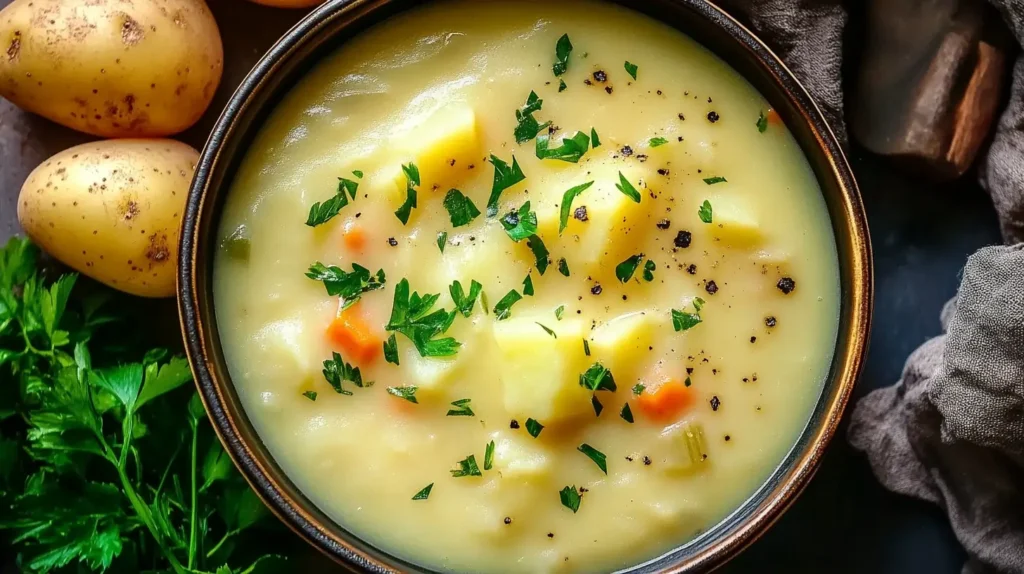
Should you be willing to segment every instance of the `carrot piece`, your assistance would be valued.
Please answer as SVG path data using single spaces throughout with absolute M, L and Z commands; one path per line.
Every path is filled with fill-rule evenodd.
M 780 115 L 778 113 L 774 108 L 770 108 L 766 114 L 767 120 L 770 124 L 783 125 L 783 122 Z
M 362 226 L 351 223 L 346 225 L 343 236 L 343 241 L 348 248 L 355 251 L 361 251 L 365 246 L 367 241 L 365 229 Z
M 368 364 L 374 361 L 382 351 L 382 340 L 376 336 L 354 307 L 338 311 L 337 315 L 327 328 L 327 334 L 332 343 L 339 347 L 355 362 L 359 364 Z
M 648 418 L 661 422 L 666 422 L 674 419 L 693 404 L 695 398 L 693 392 L 680 381 L 670 380 L 653 389 L 647 389 L 638 397 L 637 402 L 639 408 Z

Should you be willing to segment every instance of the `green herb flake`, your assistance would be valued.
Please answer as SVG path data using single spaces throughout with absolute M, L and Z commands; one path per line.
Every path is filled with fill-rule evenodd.
M 540 274 L 544 275 L 549 263 L 549 253 L 545 245 L 538 235 L 533 235 L 527 239 L 527 244 L 535 256 L 535 266 Z
M 625 195 L 637 203 L 640 203 L 641 199 L 641 194 L 625 177 L 620 171 L 619 174 L 620 181 L 615 186 Z
M 557 320 L 561 321 L 563 317 L 564 313 L 565 307 L 564 305 L 560 305 L 555 311 L 555 315 Z
M 353 170 L 352 172 L 354 176 L 360 179 L 361 179 L 365 176 L 364 175 L 363 171 L 359 170 Z
M 387 340 L 384 341 L 383 346 L 383 352 L 386 362 L 391 363 L 397 366 L 400 365 L 397 342 L 395 334 L 391 333 Z
M 558 338 L 557 334 L 551 329 L 544 325 L 538 322 L 535 323 L 542 328 L 546 333 L 556 339 Z
M 567 34 L 563 34 L 556 43 L 556 61 L 553 66 L 553 72 L 556 77 L 564 74 L 567 70 L 569 58 L 573 48 L 573 46 Z
M 510 290 L 494 307 L 493 311 L 496 316 L 496 320 L 500 321 L 506 319 L 511 316 L 511 307 L 523 298 L 516 290 Z
M 582 132 L 577 132 L 569 138 L 563 138 L 562 145 L 555 148 L 550 148 L 550 137 L 547 133 L 536 136 L 536 146 L 535 144 L 536 156 L 540 159 L 547 159 L 558 160 L 573 163 L 577 163 L 589 149 L 590 137 L 586 134 Z
M 656 269 L 656 264 L 652 260 L 648 259 L 644 265 L 643 277 L 645 281 L 650 282 L 654 281 L 654 272 Z
M 323 374 L 325 379 L 337 393 L 344 395 L 352 395 L 352 392 L 343 388 L 343 383 L 347 381 L 360 388 L 373 386 L 373 381 L 364 382 L 362 379 L 360 369 L 344 361 L 341 355 L 337 352 L 332 352 L 332 358 L 323 362 Z
M 534 296 L 534 287 L 532 279 L 532 275 L 528 274 L 523 283 L 523 296 Z
M 484 466 L 484 470 L 491 470 L 493 466 L 494 459 L 495 445 L 495 441 L 493 440 L 486 445 L 485 449 Z
M 318 395 L 316 391 L 306 391 L 302 393 L 302 395 L 311 401 L 316 401 Z
M 691 378 L 688 376 L 687 376 L 684 382 L 684 386 L 686 387 L 690 387 L 692 383 Z
M 607 475 L 607 470 L 606 455 L 586 443 L 584 443 L 579 446 L 577 450 L 585 455 L 589 458 L 601 469 L 603 473 Z
M 591 352 L 588 340 L 584 338 L 583 341 L 583 346 L 585 354 L 585 356 L 591 356 Z
M 660 137 L 655 137 L 650 139 L 648 143 L 651 148 L 656 148 L 669 143 L 667 139 Z
M 448 410 L 446 416 L 467 416 L 471 417 L 476 415 L 470 406 L 471 399 L 466 398 L 454 401 L 450 403 L 454 408 Z
M 758 118 L 755 125 L 760 133 L 766 132 L 768 125 L 768 119 L 765 114 L 763 110 L 761 110 Z
M 494 168 L 494 173 L 491 193 L 488 200 L 487 207 L 487 217 L 493 217 L 497 214 L 501 193 L 522 181 L 525 180 L 525 176 L 520 167 L 515 157 L 513 155 L 511 166 L 496 156 L 492 154 L 489 160 Z
M 634 395 L 638 396 L 642 395 L 645 389 L 645 385 L 641 383 L 637 383 L 632 389 Z
M 480 212 L 469 198 L 463 194 L 460 190 L 454 188 L 449 190 L 443 200 L 443 205 L 448 212 L 453 227 L 457 228 L 468 224 L 480 214 Z
M 631 256 L 617 265 L 615 269 L 616 276 L 621 283 L 627 283 L 634 275 L 636 270 L 644 256 L 643 254 L 640 254 Z
M 437 234 L 437 244 L 440 251 L 443 255 L 447 244 L 448 234 L 445 230 Z
M 712 185 L 720 183 L 727 182 L 727 178 L 719 176 L 713 176 L 715 177 L 703 178 L 704 183 L 708 185 Z
M 560 492 L 560 498 L 561 504 L 570 510 L 575 514 L 579 509 L 581 501 L 581 495 L 575 486 L 565 486 Z
M 536 234 L 538 223 L 537 214 L 529 209 L 531 205 L 528 200 L 516 211 L 511 211 L 501 218 L 501 224 L 509 238 L 516 242 L 526 239 Z
M 679 332 L 688 330 L 696 326 L 702 322 L 702 318 L 699 314 L 705 302 L 702 298 L 697 297 L 692 301 L 696 312 L 690 313 L 681 311 L 674 309 L 671 310 L 673 326 L 675 331 Z
M 415 164 L 411 163 L 401 166 L 407 180 L 407 195 L 403 204 L 394 212 L 397 218 L 406 226 L 410 217 L 412 209 L 417 208 L 417 192 L 416 187 L 420 186 L 420 174 L 418 168 Z
M 560 93 L 567 89 L 567 86 L 564 80 L 559 80 L 559 85 L 558 92 Z
M 471 280 L 470 288 L 468 294 L 465 293 L 460 282 L 455 280 L 450 287 L 449 291 L 457 310 L 468 318 L 471 314 L 478 297 L 482 291 L 482 285 L 475 280 Z
M 418 389 L 416 386 L 405 386 L 401 387 L 387 387 L 387 393 L 415 404 L 418 404 L 418 400 L 415 395 Z
M 483 476 L 475 460 L 475 455 L 469 455 L 468 457 L 458 462 L 459 468 L 450 470 L 452 477 L 462 477 Z
M 537 438 L 541 432 L 544 428 L 544 425 L 532 418 L 528 418 L 525 425 L 527 431 L 533 438 Z
M 416 493 L 412 498 L 413 501 L 420 500 L 427 500 L 435 483 L 431 483 Z
M 514 130 L 514 135 L 517 143 L 521 144 L 525 143 L 538 136 L 539 133 L 550 125 L 550 121 L 540 124 L 535 118 L 533 114 L 542 109 L 543 102 L 534 91 L 531 91 L 525 105 L 515 111 L 517 125 Z
M 624 68 L 635 81 L 637 78 L 638 66 L 629 62 L 630 61 L 625 61 Z
M 566 259 L 563 257 L 558 260 L 557 266 L 559 273 L 566 277 L 570 277 L 570 270 L 567 263 Z
M 243 223 L 233 230 L 229 236 L 223 240 L 221 246 L 231 258 L 241 261 L 249 261 L 251 250 L 251 241 L 247 227 Z
M 592 128 L 591 133 L 591 145 L 593 149 L 597 148 L 602 144 L 599 138 L 595 128 Z
M 698 214 L 701 221 L 707 224 L 711 224 L 713 220 L 713 216 L 712 205 L 708 200 L 704 200 L 698 211 Z
M 597 361 L 583 373 L 579 377 L 579 385 L 591 391 L 597 391 L 604 390 L 613 392 L 617 389 L 612 372 Z
M 323 283 L 329 296 L 339 296 L 343 302 L 342 309 L 347 308 L 359 300 L 364 293 L 384 288 L 386 281 L 384 271 L 379 269 L 376 275 L 371 276 L 369 270 L 357 264 L 352 264 L 353 272 L 347 272 L 337 266 L 326 266 L 318 262 L 309 267 L 306 277 Z
M 604 408 L 602 404 L 598 399 L 596 395 L 592 395 L 592 405 L 594 409 L 596 417 L 599 417 Z
M 564 192 L 560 209 L 560 213 L 559 236 L 567 226 L 571 212 L 573 200 L 583 192 L 588 189 L 593 185 L 594 181 L 590 181 L 573 187 Z
M 628 403 L 625 403 L 622 408 L 620 412 L 620 417 L 627 422 L 631 424 L 634 423 L 634 418 L 630 407 Z
M 307 218 L 306 225 L 312 227 L 316 227 L 326 223 L 337 215 L 341 209 L 349 204 L 349 197 L 354 200 L 356 196 L 358 187 L 358 183 L 349 179 L 339 178 L 339 184 L 335 196 L 327 200 L 322 203 L 318 202 L 314 203 L 310 210 Z
M 430 312 L 439 298 L 440 294 L 430 294 L 421 296 L 415 291 L 410 296 L 410 287 L 407 279 L 403 279 L 396 285 L 391 316 L 385 330 L 401 333 L 413 342 L 422 357 L 439 357 L 456 355 L 461 344 L 451 337 L 439 339 L 435 337 L 446 332 L 453 322 L 457 312 L 440 309 Z

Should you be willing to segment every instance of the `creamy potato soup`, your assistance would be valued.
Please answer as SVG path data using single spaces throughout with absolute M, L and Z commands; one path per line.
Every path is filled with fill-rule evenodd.
M 835 243 L 820 189 L 796 142 L 766 100 L 722 61 L 681 33 L 628 9 L 597 2 L 462 1 L 431 4 L 383 23 L 348 42 L 299 81 L 273 113 L 248 151 L 226 200 L 214 273 L 218 325 L 234 384 L 262 440 L 293 481 L 334 520 L 386 551 L 433 569 L 468 572 L 598 572 L 633 566 L 680 545 L 727 516 L 757 489 L 783 458 L 805 426 L 832 359 L 838 325 L 839 285 Z

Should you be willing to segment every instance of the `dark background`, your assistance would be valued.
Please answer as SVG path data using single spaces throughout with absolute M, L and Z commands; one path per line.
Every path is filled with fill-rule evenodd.
M 869 153 L 853 143 L 847 151 L 866 204 L 875 257 L 876 294 L 874 324 L 865 371 L 853 394 L 854 401 L 872 390 L 895 383 L 910 352 L 927 339 L 940 333 L 938 317 L 942 305 L 955 294 L 965 257 L 980 247 L 1000 242 L 994 209 L 971 173 L 953 184 L 936 185 L 902 173 L 884 159 Z M 885 491 L 875 480 L 865 459 L 845 442 L 845 420 L 815 477 L 796 503 L 764 537 L 725 567 L 723 572 L 848 572 L 945 574 L 959 572 L 966 557 L 938 507 Z M 209 0 L 224 39 L 226 68 L 215 101 L 199 124 L 178 138 L 199 149 L 224 103 L 261 54 L 305 12 L 265 8 L 240 0 Z M 22 112 L 0 99 L 0 241 L 19 232 L 15 209 L 17 195 L 28 172 L 51 154 L 91 138 Z M 847 57 L 844 74 L 849 85 L 856 76 L 857 48 L 862 36 L 862 3 L 854 3 L 845 44 Z M 167 315 L 174 315 L 173 302 L 167 301 Z M 0 0 L 0 8 L 11 1 Z

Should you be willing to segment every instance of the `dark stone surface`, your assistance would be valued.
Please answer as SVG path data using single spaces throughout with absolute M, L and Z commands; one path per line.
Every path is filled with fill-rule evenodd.
M 943 303 L 955 293 L 965 257 L 981 246 L 1000 242 L 995 215 L 986 195 L 973 182 L 973 176 L 939 188 L 901 174 L 882 160 L 856 147 L 849 154 L 866 202 L 875 253 L 877 291 L 874 325 L 865 373 L 854 393 L 854 399 L 897 380 L 906 356 L 923 341 L 939 333 L 938 313 Z M 939 508 L 887 492 L 874 480 L 866 461 L 845 443 L 845 423 L 806 492 L 766 535 L 722 570 L 731 573 L 778 571 L 795 572 L 958 573 L 965 557 Z M 199 148 L 226 99 L 267 47 L 302 14 L 256 6 L 242 0 L 210 0 L 225 42 L 226 72 L 211 108 L 198 125 L 179 138 Z M 91 138 L 18 111 L 5 101 L 0 101 L 0 241 L 17 232 L 15 200 L 27 173 L 50 154 Z M 168 312 L 173 313 L 173 303 L 167 302 Z

